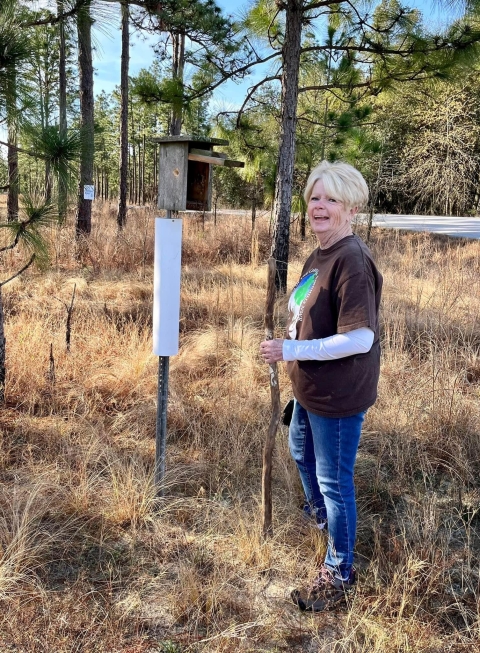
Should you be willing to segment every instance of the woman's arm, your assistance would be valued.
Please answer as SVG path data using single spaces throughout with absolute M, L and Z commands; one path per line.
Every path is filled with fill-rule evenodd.
M 326 338 L 315 340 L 305 340 L 301 341 L 293 340 L 284 340 L 282 348 L 283 360 L 287 361 L 298 360 L 308 360 L 325 361 L 338 359 L 362 353 L 366 353 L 371 349 L 374 338 L 374 334 L 373 330 L 367 327 L 362 327 L 346 333 L 334 335 Z
M 367 353 L 371 348 L 374 338 L 374 331 L 366 326 L 346 333 L 334 335 L 323 339 L 307 340 L 300 341 L 296 340 L 284 340 L 278 339 L 263 341 L 260 346 L 261 355 L 267 364 L 283 360 L 287 361 L 298 360 L 308 360 L 325 361 L 338 359 L 362 353 Z

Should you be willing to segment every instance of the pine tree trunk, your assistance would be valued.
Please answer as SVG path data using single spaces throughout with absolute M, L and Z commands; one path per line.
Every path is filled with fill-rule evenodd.
M 153 194 L 150 200 L 154 199 L 156 195 L 157 191 L 158 177 L 157 169 L 158 163 L 158 151 L 157 144 L 155 144 L 153 154 L 153 180 L 151 188 L 150 193 Z M 480 204 L 480 199 L 479 202 Z
M 8 163 L 8 173 L 9 185 L 7 199 L 7 221 L 12 222 L 18 220 L 19 205 L 18 172 L 18 150 L 16 149 L 17 143 L 17 134 L 15 125 L 8 126 L 8 149 L 7 153 Z
M 180 80 L 183 84 L 185 51 L 185 34 L 172 34 L 173 46 L 173 55 L 172 78 Z M 171 122 L 170 120 L 169 131 L 170 135 L 180 135 L 182 124 L 182 110 L 181 106 L 177 105 L 172 109 Z
M 121 64 L 121 103 L 120 126 L 120 168 L 119 191 L 119 201 L 117 219 L 117 226 L 121 231 L 126 223 L 127 209 L 128 160 L 128 85 L 129 63 L 129 12 L 127 3 L 124 1 L 121 6 L 122 12 L 122 41 Z
M 276 261 L 277 266 L 276 285 L 277 290 L 282 293 L 286 293 L 288 266 L 290 218 L 292 194 L 292 183 L 294 170 L 296 114 L 298 98 L 298 84 L 300 60 L 300 51 L 302 28 L 303 0 L 288 0 L 286 15 L 286 31 L 282 54 L 283 65 L 282 80 L 282 109 L 280 143 L 276 183 L 274 214 L 275 218 L 272 254 Z
M 64 20 L 59 21 L 59 133 L 61 138 L 65 140 L 67 133 L 67 88 L 66 65 L 66 54 L 65 27 Z M 58 209 L 61 224 L 65 221 L 67 213 L 67 170 L 63 170 L 58 179 Z M 64 11 L 64 0 L 57 0 L 57 14 L 62 14 Z
M 133 177 L 132 162 L 132 158 L 129 151 L 128 157 L 129 165 L 128 191 L 128 199 L 130 204 L 134 203 L 133 202 L 132 199 L 132 191 Z M 133 135 L 133 128 L 132 130 L 132 137 Z M 133 123 L 132 121 L 132 125 L 133 127 Z
M 50 98 L 49 85 L 50 83 L 48 73 L 46 73 L 45 80 L 43 87 L 43 91 L 41 94 L 41 102 L 44 106 L 43 112 L 44 120 L 44 129 L 47 129 L 50 124 L 50 113 L 49 109 L 50 105 Z M 52 191 L 51 164 L 49 160 L 45 160 L 45 177 L 44 184 L 45 188 L 44 195 L 47 201 L 51 201 Z
M 78 14 L 77 21 L 79 61 L 80 93 L 80 104 L 82 141 L 76 229 L 76 238 L 91 234 L 92 201 L 84 198 L 84 185 L 93 185 L 94 145 L 94 118 L 93 71 L 91 37 L 91 31 L 92 21 L 90 13 L 90 6 L 88 3 Z
M 142 173 L 141 177 L 142 181 L 141 196 L 141 201 L 142 205 L 145 205 L 146 198 L 145 195 L 145 169 L 146 147 L 146 137 L 144 132 L 143 136 L 142 157 Z
M 5 402 L 5 392 L 6 370 L 6 341 L 4 333 L 4 316 L 3 305 L 2 292 L 2 288 L 0 285 L 0 405 L 3 405 Z
M 48 202 L 51 199 L 52 191 L 51 168 L 50 161 L 47 160 L 45 163 L 45 198 Z
M 300 218 L 300 235 L 301 241 L 305 241 L 306 235 L 306 213 L 304 208 L 302 207 Z
M 141 186 L 142 182 L 141 175 L 141 165 L 142 161 L 141 150 L 141 145 L 139 140 L 138 147 L 138 154 L 137 159 L 138 163 L 137 186 L 137 198 L 136 205 L 139 205 L 141 202 L 140 197 L 141 199 Z
M 7 107 L 7 119 L 8 141 L 7 157 L 8 163 L 8 181 L 9 185 L 7 199 L 7 222 L 18 221 L 19 201 L 19 189 L 18 184 L 19 180 L 18 167 L 17 133 L 16 120 L 16 74 L 15 67 L 12 65 L 11 74 L 8 83 L 8 89 L 6 101 Z
M 132 148 L 133 152 L 133 202 L 132 202 L 135 206 L 137 203 L 137 188 L 138 184 L 137 173 L 137 158 L 135 145 L 134 144 Z
M 130 98 L 131 129 L 131 133 L 130 137 L 132 142 L 132 153 L 130 159 L 131 178 L 130 187 L 130 203 L 135 205 L 136 183 L 136 150 L 134 140 L 135 142 L 135 127 L 134 120 L 133 103 Z

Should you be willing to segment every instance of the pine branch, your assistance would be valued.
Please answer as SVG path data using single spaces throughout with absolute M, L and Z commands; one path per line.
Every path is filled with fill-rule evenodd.
M 22 233 L 25 229 L 25 226 L 28 222 L 29 221 L 22 223 L 21 222 L 18 231 L 16 234 L 14 241 L 9 245 L 0 248 L 0 253 L 6 251 L 10 250 L 14 248 L 18 245 L 19 240 Z
M 14 145 L 11 143 L 0 141 L 0 145 L 2 145 L 21 153 L 25 154 L 34 158 L 40 158 L 44 159 L 47 158 L 43 156 L 36 153 L 33 153 L 22 148 Z M 8 188 L 8 186 L 7 186 L 3 188 Z
M 306 4 L 303 9 L 303 12 L 314 10 L 319 8 L 323 8 L 338 4 L 342 4 L 346 1 L 344 0 L 323 0 L 320 2 L 314 2 L 311 4 Z
M 304 87 L 300 87 L 298 90 L 299 93 L 318 90 L 344 89 L 349 89 L 367 87 L 372 87 L 372 82 L 369 80 L 365 82 L 359 82 L 352 84 L 332 84 L 312 85 Z
M 358 45 L 348 46 L 336 45 L 312 46 L 300 49 L 302 54 L 310 52 L 323 52 L 331 50 L 339 52 L 352 52 L 356 53 L 363 52 L 379 56 L 392 55 L 407 58 L 416 54 L 422 54 L 426 55 L 447 50 L 456 50 L 461 46 L 464 48 L 478 43 L 479 39 L 479 34 L 473 34 L 468 42 L 463 42 L 457 39 L 455 41 L 446 39 L 438 40 L 434 47 L 429 46 L 425 47 L 416 47 L 413 43 L 409 47 L 389 48 L 384 48 L 381 44 L 377 47 L 368 47 L 365 45 Z M 405 36 L 404 44 L 407 39 Z
M 262 59 L 259 59 L 244 65 L 237 69 L 228 72 L 224 72 L 221 79 L 216 83 L 189 96 L 188 99 L 190 101 L 197 99 L 212 92 L 214 90 L 224 82 L 229 79 L 240 73 L 245 72 L 255 65 L 266 63 L 268 61 L 279 56 L 280 55 L 279 51 L 274 53 Z
M 77 0 L 75 6 L 70 10 L 66 12 L 56 15 L 52 14 L 48 17 L 43 19 L 39 19 L 31 22 L 22 24 L 22 28 L 26 28 L 43 25 L 54 25 L 74 15 L 81 9 L 89 4 L 92 0 Z
M 382 28 L 376 27 L 367 22 L 367 19 L 362 17 L 360 13 L 354 3 L 349 0 L 345 0 L 346 3 L 357 16 L 358 22 L 362 29 L 365 26 L 370 30 L 379 34 L 387 34 L 393 29 L 400 19 L 404 17 L 408 12 L 404 8 L 400 7 L 398 14 L 393 17 L 390 24 Z M 341 9 L 340 10 L 345 17 L 346 13 Z
M 28 269 L 35 259 L 36 255 L 34 254 L 33 253 L 30 259 L 24 267 L 23 267 L 18 271 L 11 277 L 8 279 L 2 282 L 0 282 L 0 288 L 2 287 L 20 275 L 27 269 Z
M 264 84 L 270 81 L 275 81 L 273 80 L 281 81 L 281 77 L 277 75 L 275 76 L 267 77 L 262 80 L 258 83 L 249 89 L 249 91 L 241 107 L 238 112 L 238 115 L 236 125 L 237 128 L 240 128 L 240 123 L 245 107 L 248 103 L 248 102 L 257 90 Z

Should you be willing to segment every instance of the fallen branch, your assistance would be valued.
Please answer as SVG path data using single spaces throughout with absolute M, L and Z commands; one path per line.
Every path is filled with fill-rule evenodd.
M 71 300 L 70 305 L 58 298 L 55 298 L 59 301 L 64 305 L 67 311 L 66 332 L 66 346 L 67 352 L 70 352 L 71 330 L 71 322 L 76 289 L 76 284 L 74 284 L 72 296 Z

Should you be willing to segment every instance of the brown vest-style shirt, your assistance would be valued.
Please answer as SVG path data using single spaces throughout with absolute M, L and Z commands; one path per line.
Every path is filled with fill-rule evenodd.
M 305 409 L 321 416 L 332 417 L 347 417 L 368 409 L 376 401 L 380 364 L 379 322 L 378 317 L 383 279 L 376 267 L 368 248 L 358 236 L 353 235 L 344 238 L 325 250 L 316 248 L 305 263 L 300 280 L 293 290 L 289 302 L 289 320 L 287 328 L 287 338 L 302 340 L 319 339 L 367 326 L 374 331 L 374 342 L 369 352 L 330 361 L 287 361 L 287 370 L 292 383 L 294 396 Z

